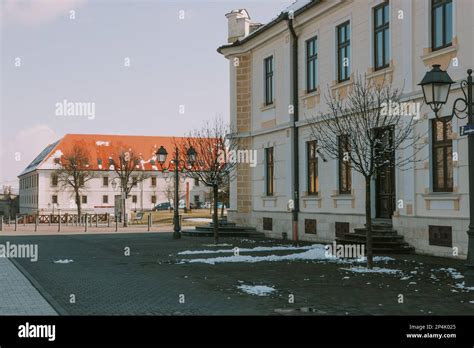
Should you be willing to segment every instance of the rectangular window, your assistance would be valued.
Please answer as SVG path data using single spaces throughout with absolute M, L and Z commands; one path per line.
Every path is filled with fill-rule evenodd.
M 132 176 L 132 186 L 135 186 L 133 187 L 137 186 L 138 182 L 138 177 L 134 176 L 133 178 Z
M 195 186 L 199 186 L 200 185 L 199 178 L 195 178 L 194 180 L 194 184 Z
M 374 64 L 375 70 L 383 69 L 389 66 L 390 47 L 389 44 L 389 4 L 390 3 L 386 2 L 381 4 L 374 8 L 374 36 L 373 40 L 374 48 Z
M 305 219 L 305 234 L 316 234 L 317 232 L 317 221 L 314 219 Z
M 263 220 L 263 230 L 272 231 L 272 218 L 268 218 L 264 217 Z
M 156 186 L 157 184 L 157 182 L 156 177 L 151 177 L 151 186 Z
M 103 203 L 104 204 L 108 204 L 108 195 L 103 195 L 103 201 L 102 199 Z
M 349 155 L 350 149 L 349 136 L 345 135 L 340 136 L 338 141 L 339 147 L 339 194 L 351 194 L 351 169 Z
M 107 187 L 109 183 L 109 177 L 105 176 L 104 178 L 103 176 L 103 186 L 106 186 Z
M 151 198 L 151 203 L 155 204 L 157 200 L 156 197 L 156 195 L 152 195 Z
M 433 172 L 433 192 L 453 192 L 453 182 L 452 141 L 451 137 L 452 129 L 451 120 L 444 118 L 441 120 L 434 119 L 432 122 L 432 136 Z
M 200 196 L 198 195 L 194 195 L 194 203 L 197 205 L 198 204 L 200 200 Z
M 82 196 L 82 204 L 87 204 L 87 196 Z
M 337 29 L 336 37 L 337 45 L 337 64 L 338 68 L 337 72 L 338 76 L 338 82 L 349 80 L 350 76 L 350 22 L 348 21 L 336 27 Z
M 446 47 L 451 46 L 452 44 L 453 17 L 452 10 L 452 0 L 432 0 L 431 3 L 432 8 L 431 13 L 431 43 L 433 51 Z
M 137 203 L 137 197 L 138 196 L 134 195 L 132 197 L 132 203 Z
M 273 56 L 270 56 L 264 60 L 264 70 L 265 74 L 264 79 L 265 90 L 264 88 L 265 94 L 265 105 L 269 105 L 273 104 L 273 70 L 274 72 L 273 63 Z
M 85 183 L 84 176 L 80 176 L 78 179 L 79 186 L 83 187 Z
M 274 160 L 273 147 L 270 147 L 265 149 L 265 153 L 266 173 L 266 192 L 267 196 L 272 196 L 274 192 Z
M 317 36 L 306 41 L 306 89 L 308 93 L 316 90 L 317 84 L 317 61 L 318 57 L 317 46 Z
M 335 222 L 335 234 L 336 238 L 344 238 L 344 235 L 348 233 L 349 233 L 350 227 L 349 223 L 345 222 Z
M 52 202 L 53 204 L 57 204 L 58 202 L 58 196 L 56 195 L 52 195 Z
M 58 184 L 58 176 L 56 174 L 52 174 L 51 177 L 51 185 L 53 186 L 57 186 Z
M 307 161 L 308 165 L 307 178 L 308 195 L 317 195 L 319 189 L 318 168 L 317 145 L 316 141 L 307 141 Z
M 450 226 L 434 226 L 430 225 L 429 228 L 429 244 L 439 246 L 452 247 L 452 227 Z

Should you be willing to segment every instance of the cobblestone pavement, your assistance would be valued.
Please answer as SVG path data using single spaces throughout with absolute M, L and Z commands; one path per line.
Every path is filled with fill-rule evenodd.
M 54 298 L 54 306 L 60 314 L 85 315 L 208 315 L 254 315 L 353 315 L 376 314 L 411 315 L 474 314 L 474 292 L 455 287 L 463 281 L 455 271 L 447 272 L 448 267 L 463 273 L 463 261 L 417 255 L 398 255 L 394 261 L 380 262 L 375 266 L 400 270 L 399 274 L 379 274 L 357 273 L 342 269 L 351 266 L 336 263 L 309 260 L 272 262 L 207 264 L 203 263 L 179 263 L 184 259 L 191 259 L 230 255 L 227 254 L 177 255 L 180 251 L 189 250 L 247 248 L 281 245 L 282 241 L 227 238 L 221 241 L 227 245 L 214 247 L 211 238 L 187 237 L 173 241 L 171 233 L 111 234 L 36 236 L 0 236 L 0 243 L 38 243 L 39 259 L 36 263 L 21 259 L 16 260 L 36 283 L 41 285 L 40 291 L 48 298 Z M 242 292 L 236 287 L 243 284 L 273 286 L 277 290 L 268 296 L 258 296 Z M 243 252 L 240 255 L 283 255 L 303 252 L 302 250 Z M 68 263 L 53 263 L 60 260 L 73 260 Z M 76 303 L 70 303 L 73 294 Z M 402 294 L 404 303 L 399 302 Z M 294 303 L 288 300 L 294 297 Z
M 28 280 L 15 266 L 9 259 L 0 257 L 0 315 L 57 315 L 57 314 L 51 305 L 42 297 L 38 291 Z

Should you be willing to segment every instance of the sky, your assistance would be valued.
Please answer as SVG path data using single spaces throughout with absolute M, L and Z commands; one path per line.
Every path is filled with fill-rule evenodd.
M 229 76 L 227 60 L 216 52 L 217 47 L 227 42 L 227 20 L 224 15 L 233 9 L 246 8 L 253 22 L 267 23 L 294 0 L 186 1 L 156 0 L 135 1 L 127 0 L 0 0 L 0 63 L 0 188 L 4 185 L 18 186 L 17 175 L 49 144 L 70 133 L 182 136 L 201 126 L 204 121 L 220 117 L 229 120 Z M 68 113 L 68 103 L 87 103 L 90 109 Z

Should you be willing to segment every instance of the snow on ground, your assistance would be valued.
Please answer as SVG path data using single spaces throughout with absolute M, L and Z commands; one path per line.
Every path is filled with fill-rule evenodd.
M 325 261 L 351 264 L 355 262 L 364 262 L 366 258 L 356 259 L 343 259 L 326 255 L 325 245 L 315 244 L 314 245 L 298 247 L 288 246 L 261 247 L 249 248 L 240 248 L 239 252 L 271 251 L 300 250 L 305 250 L 304 252 L 288 254 L 286 255 L 269 255 L 263 256 L 241 255 L 224 256 L 209 258 L 183 259 L 178 263 L 204 263 L 213 265 L 219 263 L 232 263 L 245 262 L 249 263 L 264 262 L 295 261 L 295 260 L 318 261 Z M 223 249 L 219 250 L 211 250 L 189 251 L 189 250 L 178 253 L 184 255 L 215 253 L 234 253 L 234 249 Z M 388 257 L 374 257 L 374 262 L 387 262 L 395 259 Z
M 465 286 L 465 282 L 463 282 L 459 283 L 455 284 L 455 285 L 457 288 L 469 291 L 474 291 L 474 285 L 473 287 L 469 287 Z
M 74 261 L 71 259 L 63 259 L 65 260 L 60 259 L 60 260 L 53 261 L 54 263 L 59 264 L 66 264 L 71 263 Z
M 252 295 L 261 296 L 267 296 L 276 291 L 276 289 L 275 288 L 263 285 L 247 285 L 243 284 L 236 287 L 238 288 L 244 292 Z
M 203 246 L 208 247 L 219 247 L 228 246 L 232 246 L 232 244 L 222 243 L 218 244 L 203 244 Z
M 395 269 L 391 269 L 375 267 L 371 269 L 365 268 L 367 267 L 355 266 L 357 267 L 345 268 L 341 268 L 341 270 L 352 271 L 350 272 L 361 273 L 381 273 L 392 274 L 401 273 L 401 270 Z
M 244 248 L 238 248 L 239 253 L 244 252 L 257 252 L 261 251 L 292 250 L 306 250 L 311 249 L 320 245 L 312 245 L 308 246 L 299 247 L 289 246 L 280 246 L 266 247 Z M 220 249 L 218 250 L 196 250 L 192 251 L 188 250 L 177 253 L 180 255 L 203 254 L 220 253 L 234 253 L 234 249 Z
M 210 218 L 186 218 L 182 220 L 185 220 L 183 221 L 196 222 L 212 222 L 212 219 Z
M 449 273 L 453 279 L 461 279 L 465 277 L 457 270 L 453 268 L 440 268 L 438 269 L 433 269 L 430 271 L 443 271 Z

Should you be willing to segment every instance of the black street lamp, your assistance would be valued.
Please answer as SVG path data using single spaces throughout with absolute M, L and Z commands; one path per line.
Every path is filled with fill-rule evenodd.
M 187 162 L 183 161 L 179 159 L 179 152 L 177 147 L 175 147 L 175 158 L 170 162 L 174 164 L 175 185 L 174 190 L 174 205 L 173 224 L 174 228 L 173 239 L 181 239 L 181 227 L 179 221 L 179 166 L 180 162 L 185 168 L 187 164 L 191 166 L 193 165 L 196 159 L 196 152 L 192 146 L 187 150 Z M 170 168 L 170 164 L 167 168 L 164 168 L 164 164 L 166 161 L 168 154 L 167 150 L 163 146 L 159 146 L 161 147 L 156 151 L 157 160 L 162 168 L 163 173 Z
M 467 126 L 464 127 L 464 133 L 468 135 L 468 164 L 469 186 L 469 196 L 470 224 L 467 232 L 468 236 L 468 250 L 466 263 L 465 286 L 474 286 L 474 130 L 473 99 L 473 88 L 472 69 L 467 69 L 467 79 L 461 81 L 461 87 L 464 97 L 459 97 L 454 101 L 451 118 L 455 116 L 459 119 L 463 119 L 468 118 Z M 446 71 L 440 69 L 440 65 L 433 65 L 432 70 L 426 73 L 423 80 L 418 84 L 422 86 L 425 102 L 429 105 L 434 112 L 437 119 L 439 118 L 438 113 L 442 107 L 447 101 L 451 86 L 454 82 Z

